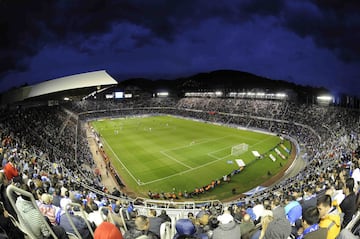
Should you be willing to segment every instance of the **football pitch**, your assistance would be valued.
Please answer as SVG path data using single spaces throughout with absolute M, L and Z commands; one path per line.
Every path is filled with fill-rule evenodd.
M 259 185 L 275 174 L 286 164 L 289 153 L 283 148 L 292 149 L 289 141 L 282 142 L 284 147 L 279 147 L 281 140 L 278 136 L 233 128 L 225 126 L 172 116 L 148 116 L 146 117 L 133 117 L 113 119 L 104 119 L 91 122 L 92 126 L 101 136 L 101 140 L 105 150 L 116 170 L 127 187 L 141 196 L 145 196 L 149 190 L 153 192 L 192 192 L 196 188 L 205 186 L 216 180 L 221 180 L 221 183 L 212 190 L 206 193 L 205 198 L 214 198 L 218 199 L 230 197 L 233 189 L 238 193 L 247 191 Z M 241 159 L 246 165 L 241 172 L 232 175 L 230 182 L 222 182 L 222 177 L 240 169 L 235 159 Z M 248 144 L 248 151 L 236 156 L 230 154 L 232 147 L 243 143 Z M 282 160 L 274 151 L 275 147 L 287 158 Z M 253 151 L 256 151 L 264 157 L 260 159 L 254 155 Z M 269 153 L 275 157 L 276 161 L 269 159 Z

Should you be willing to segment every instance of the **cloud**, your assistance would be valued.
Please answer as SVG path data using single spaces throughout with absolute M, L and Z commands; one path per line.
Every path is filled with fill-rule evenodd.
M 174 1 L 158 0 L 104 1 L 98 0 L 58 1 L 23 1 L 10 1 L 0 1 L 0 73 L 1 81 L 9 80 L 4 76 L 30 72 L 34 72 L 36 61 L 38 66 L 46 55 L 52 54 L 64 60 L 71 55 L 72 60 L 87 69 L 106 67 L 130 74 L 134 72 L 153 74 L 157 71 L 162 74 L 194 73 L 200 70 L 208 70 L 222 68 L 230 68 L 265 74 L 268 69 L 267 76 L 297 80 L 296 70 L 304 71 L 306 63 L 325 62 L 320 66 L 341 64 L 341 69 L 348 68 L 352 73 L 345 76 L 358 77 L 354 68 L 360 64 L 360 28 L 359 3 L 355 0 L 344 1 L 336 0 L 295 0 L 291 1 L 279 0 L 269 1 L 265 0 L 219 1 L 195 0 Z M 328 70 L 310 67 L 313 71 L 306 71 L 317 76 L 328 75 Z M 279 62 L 286 64 L 289 71 L 281 73 L 275 65 Z M 62 72 L 72 72 L 65 62 L 54 61 L 64 68 Z M 67 49 L 63 53 L 55 49 Z M 44 71 L 43 76 L 51 76 Z M 33 73 L 30 77 L 39 76 Z

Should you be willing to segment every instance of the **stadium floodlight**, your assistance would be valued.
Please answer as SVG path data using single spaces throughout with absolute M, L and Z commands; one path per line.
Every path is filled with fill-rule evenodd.
M 287 96 L 287 94 L 283 93 L 276 93 L 276 97 L 280 99 L 286 98 Z
M 319 96 L 318 95 L 317 100 L 321 101 L 330 102 L 333 100 L 333 97 L 328 95 L 322 95 L 324 96 Z
M 328 95 L 321 95 L 323 96 L 318 96 L 317 99 L 317 103 L 321 105 L 329 105 L 332 101 L 333 103 L 333 97 Z
M 170 94 L 167 92 L 159 92 L 155 95 L 157 95 L 157 97 L 166 97 Z

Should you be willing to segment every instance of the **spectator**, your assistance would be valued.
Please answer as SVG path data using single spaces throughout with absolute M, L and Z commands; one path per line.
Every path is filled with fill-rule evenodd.
M 266 230 L 264 236 L 264 238 L 269 239 L 286 239 L 291 235 L 291 231 L 292 229 L 290 224 L 289 221 L 283 218 L 275 218 L 270 222 L 269 222 Z
M 188 219 L 190 219 L 194 224 L 196 220 L 193 213 L 191 212 L 190 211 L 187 215 Z
M 304 190 L 304 196 L 302 202 L 301 201 L 302 206 L 302 210 L 304 211 L 308 208 L 312 207 L 316 207 L 317 202 L 316 195 L 314 192 L 314 189 L 310 186 L 306 186 Z
M 72 203 L 72 201 L 69 197 L 70 194 L 68 190 L 66 190 L 64 194 L 65 195 L 62 199 L 61 197 L 60 204 L 62 210 L 66 210 L 68 208 L 66 208 L 69 203 Z
M 162 218 L 163 221 L 171 222 L 171 219 L 166 212 L 166 210 L 161 210 L 161 212 L 159 216 L 158 217 Z
M 0 203 L 0 228 L 4 229 L 9 239 L 22 239 L 24 238 L 24 234 L 20 231 L 20 229 L 13 224 L 10 218 L 9 214 L 4 207 L 2 203 Z
M 319 222 L 320 218 L 319 213 L 317 207 L 308 207 L 304 212 L 302 218 L 302 228 L 303 232 L 301 233 L 297 239 L 326 239 L 327 237 L 327 229 L 319 227 Z
M 74 223 L 75 227 L 78 231 L 82 237 L 84 239 L 91 239 L 92 237 L 90 230 L 87 225 L 85 219 L 79 216 L 75 215 L 70 206 L 69 205 L 67 210 L 69 210 L 70 220 L 67 216 L 65 210 L 62 209 L 61 208 L 59 220 L 59 225 L 63 227 L 67 233 L 68 232 L 75 234 L 75 229 L 71 226 L 70 219 Z
M 102 215 L 100 214 L 104 213 L 100 211 L 98 205 L 96 203 L 92 203 L 91 206 L 91 212 L 88 213 L 87 219 L 91 222 L 95 224 L 95 226 L 98 226 L 104 222 L 104 219 Z
M 56 187 L 54 192 L 53 195 L 53 205 L 57 207 L 60 207 L 61 193 L 61 191 L 59 187 Z
M 94 232 L 94 239 L 123 239 L 123 237 L 121 233 L 117 227 L 113 224 L 108 222 L 102 222 L 96 229 Z
M 241 224 L 240 222 L 240 227 L 241 235 L 242 237 L 247 234 L 255 228 L 255 226 L 252 220 L 251 219 L 250 215 L 246 214 L 245 214 L 242 219 Z
M 181 219 L 177 220 L 175 225 L 176 231 L 177 232 L 174 236 L 174 239 L 185 238 L 194 238 L 194 236 L 196 232 L 196 228 L 195 226 L 190 219 Z
M 291 195 L 289 195 L 285 197 L 285 202 L 286 204 L 285 209 L 285 213 L 291 225 L 295 225 L 295 222 L 299 219 L 301 218 L 302 212 L 302 208 L 299 202 L 295 200 L 293 196 Z
M 226 207 L 223 214 L 217 217 L 217 218 L 219 222 L 218 228 L 214 229 L 212 239 L 225 239 L 223 238 L 232 239 L 236 239 L 241 238 L 240 225 L 235 223 L 234 219 L 231 215 L 228 209 Z
M 20 215 L 25 221 L 27 224 L 29 229 L 37 238 L 48 237 L 51 235 L 50 232 L 49 227 L 47 227 L 43 219 L 44 218 L 39 209 L 34 206 L 31 200 L 32 199 L 25 196 L 19 196 L 16 200 L 16 206 L 19 211 Z M 67 238 L 66 234 L 64 234 L 64 229 L 58 226 L 53 225 L 52 228 L 54 232 L 58 237 L 59 238 Z M 22 183 L 21 188 L 22 189 L 29 192 L 30 191 L 27 185 Z
M 5 172 L 0 172 L 0 201 L 2 202 L 5 209 L 8 212 L 13 216 L 16 218 L 17 218 L 16 212 L 12 206 L 9 199 L 6 194 L 6 189 L 9 183 L 9 182 L 6 177 L 4 173 Z
M 344 199 L 341 203 L 340 206 L 341 210 L 344 214 L 344 217 L 342 225 L 343 228 L 346 227 L 346 226 L 351 220 L 356 211 L 356 196 L 354 192 L 354 178 L 348 178 L 343 188 L 343 193 L 345 194 L 345 198 Z
M 39 205 L 38 206 L 41 213 L 48 218 L 51 224 L 56 225 L 58 224 L 56 220 L 56 215 L 60 208 L 55 207 L 52 203 L 52 196 L 46 193 L 45 193 L 41 195 L 41 201 Z
M 275 197 L 271 202 L 271 210 L 273 213 L 273 217 L 276 218 L 285 218 L 286 220 L 285 210 L 283 206 L 282 207 L 280 199 L 279 197 Z
M 10 156 L 8 160 L 8 161 L 4 167 L 4 173 L 7 179 L 7 180 L 11 181 L 15 176 L 16 178 L 19 174 L 17 169 L 14 163 L 14 157 Z
M 209 213 L 202 213 L 201 215 L 197 214 L 197 216 L 195 222 L 196 232 L 194 236 L 195 236 L 202 239 L 208 239 L 208 233 L 210 229 L 209 224 L 208 226 L 210 216 Z
M 157 215 L 157 213 L 155 209 L 150 209 L 148 214 L 150 215 L 148 217 L 150 225 L 149 230 L 150 231 L 157 235 L 160 239 L 160 227 L 163 222 L 164 222 L 162 218 L 158 217 L 156 217 Z
M 332 207 L 332 203 L 331 198 L 329 195 L 324 195 L 317 200 L 317 207 L 319 211 L 320 220 L 319 227 L 327 229 L 327 239 L 334 239 L 339 235 L 341 227 L 340 218 L 340 217 L 339 213 L 335 207 Z
M 148 236 L 149 239 L 159 239 L 159 237 L 155 234 L 153 232 L 149 231 L 150 223 L 148 217 L 147 217 L 143 215 L 140 215 L 135 218 L 135 227 L 127 229 L 129 230 L 125 232 L 124 237 L 126 239 L 134 239 L 140 236 L 144 235 Z

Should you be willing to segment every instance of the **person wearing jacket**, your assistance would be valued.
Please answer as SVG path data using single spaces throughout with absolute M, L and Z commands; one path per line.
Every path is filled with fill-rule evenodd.
M 19 174 L 19 173 L 14 163 L 14 158 L 11 156 L 10 156 L 7 163 L 6 164 L 3 169 L 4 171 L 5 177 L 6 175 L 7 180 L 11 181 L 13 178 L 18 176 Z
M 342 224 L 342 228 L 345 228 L 350 221 L 352 220 L 353 216 L 356 212 L 357 208 L 356 201 L 357 197 L 355 193 L 354 192 L 354 185 L 355 183 L 353 178 L 348 178 L 345 183 L 343 187 L 343 193 L 345 194 L 345 198 L 344 199 L 339 206 L 344 214 L 344 219 Z
M 51 236 L 51 231 L 50 233 L 49 227 L 51 228 L 55 234 L 59 239 L 69 239 L 63 227 L 49 224 L 51 223 L 47 220 L 43 221 L 44 217 L 41 213 L 39 209 L 32 203 L 31 198 L 22 195 L 17 197 L 15 205 L 18 210 L 20 215 L 17 215 L 22 217 L 28 228 L 36 238 L 47 238 Z M 20 189 L 30 192 L 29 188 L 26 184 L 22 184 Z M 46 224 L 49 225 L 47 228 Z M 44 218 L 47 219 L 47 217 Z
M 147 236 L 148 239 L 159 239 L 159 237 L 155 234 L 153 232 L 149 231 L 150 225 L 149 218 L 146 216 L 142 215 L 139 215 L 135 218 L 134 225 L 135 223 L 134 227 L 130 227 L 125 233 L 123 236 L 124 239 L 136 239 L 136 238 L 144 235 Z
M 328 195 L 324 195 L 317 200 L 317 207 L 319 211 L 320 220 L 319 225 L 319 227 L 327 229 L 327 239 L 334 239 L 339 235 L 341 228 L 341 222 L 339 213 L 342 213 L 336 208 L 332 207 L 332 201 L 330 196 Z
M 218 228 L 214 229 L 212 239 L 237 239 L 241 238 L 240 225 L 236 223 L 235 223 L 234 219 L 228 210 L 225 209 L 224 213 L 223 214 L 218 216 L 217 218 L 219 222 Z
M 76 234 L 74 229 L 71 224 L 70 221 L 71 220 L 82 237 L 84 239 L 91 239 L 92 237 L 90 230 L 87 225 L 85 219 L 77 215 L 74 215 L 73 211 L 69 208 L 70 220 L 67 216 L 65 211 L 61 209 L 58 213 L 57 217 L 57 221 L 58 221 L 60 226 L 64 228 L 66 232 L 69 232 L 73 234 Z
M 302 219 L 302 227 L 303 231 L 302 234 L 296 239 L 326 239 L 327 237 L 327 230 L 328 229 L 319 227 L 319 218 L 320 220 L 319 213 L 317 207 L 309 207 L 303 212 Z

